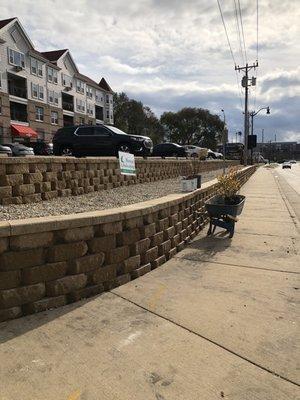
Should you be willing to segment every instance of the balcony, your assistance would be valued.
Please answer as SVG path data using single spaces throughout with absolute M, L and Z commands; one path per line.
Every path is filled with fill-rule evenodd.
M 70 95 L 62 92 L 62 106 L 63 110 L 69 111 L 73 112 L 74 110 L 74 100 L 73 96 Z
M 96 119 L 101 120 L 103 120 L 103 107 L 97 106 L 95 106 L 95 115 Z
M 24 104 L 22 104 L 14 102 L 10 102 L 10 112 L 11 120 L 15 121 L 24 122 L 28 122 L 27 111 L 27 106 Z
M 9 94 L 14 96 L 17 97 L 27 99 L 27 83 L 26 79 L 12 74 L 8 74 L 8 90 Z

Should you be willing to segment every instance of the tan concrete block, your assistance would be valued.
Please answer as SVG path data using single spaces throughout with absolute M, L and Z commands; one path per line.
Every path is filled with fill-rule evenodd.
M 127 231 L 128 228 L 128 230 L 136 228 L 143 226 L 144 223 L 143 218 L 141 215 L 140 217 L 136 217 L 128 219 L 127 218 L 124 222 L 124 226 Z
M 0 254 L 1 254 L 8 249 L 8 246 L 9 242 L 8 238 L 4 237 L 2 238 L 0 238 Z
M 173 248 L 177 246 L 180 242 L 181 241 L 180 234 L 175 235 L 171 240 L 171 243 Z
M 33 284 L 41 282 L 45 282 L 50 281 L 64 277 L 66 275 L 68 266 L 66 262 L 59 262 L 55 263 L 50 263 L 43 265 L 30 268 L 26 268 L 22 270 L 22 280 L 23 284 Z
M 130 253 L 129 248 L 128 246 L 122 246 L 124 247 L 119 247 L 110 251 L 107 255 L 106 259 L 108 264 L 116 264 L 121 262 L 128 258 L 129 258 Z
M 113 222 L 105 224 L 100 225 L 96 228 L 97 230 L 97 234 L 101 236 L 105 236 L 122 232 L 123 227 L 122 226 L 122 221 L 116 221 L 118 222 Z
M 157 233 L 153 236 L 151 238 L 151 247 L 154 247 L 160 245 L 164 240 L 164 234 L 163 232 L 159 232 Z
M 69 293 L 76 290 L 80 289 L 86 286 L 87 280 L 87 276 L 83 274 L 77 274 L 79 275 L 74 275 L 66 276 L 60 279 L 46 283 L 46 290 L 47 296 L 57 296 Z
M 25 314 L 31 314 L 45 311 L 56 308 L 61 307 L 67 304 L 67 300 L 65 295 L 59 295 L 61 296 L 53 297 L 47 297 L 42 299 L 35 302 L 26 304 L 22 307 Z
M 148 238 L 152 236 L 156 233 L 156 224 L 154 223 L 147 225 L 143 225 L 145 226 L 138 228 L 140 229 L 141 237 L 144 238 Z
M 0 255 L 0 270 L 5 271 L 14 270 L 22 268 L 30 267 L 44 264 L 44 249 L 38 248 L 40 249 L 34 249 L 22 251 L 12 251 L 6 252 Z
M 14 197 L 15 196 L 23 196 L 30 195 L 35 193 L 35 185 L 33 184 L 25 184 L 16 186 L 15 185 L 12 189 Z
M 58 192 L 56 191 L 50 191 L 48 192 L 42 193 L 42 199 L 45 200 L 50 200 L 55 198 L 58 197 Z
M 28 204 L 36 202 L 38 202 L 42 201 L 42 197 L 41 194 L 37 193 L 36 194 L 26 195 L 27 196 L 22 196 L 22 200 L 24 204 Z
M 135 269 L 139 267 L 141 262 L 141 257 L 140 255 L 136 255 L 136 256 L 131 257 L 125 260 L 123 265 L 122 268 L 122 269 L 124 273 L 128 273 Z
M 103 265 L 105 258 L 105 254 L 103 253 L 98 253 L 96 254 L 88 255 L 71 261 L 69 267 L 68 271 L 72 274 L 85 273 L 89 271 L 94 270 L 101 267 Z
M 78 228 L 68 229 L 56 232 L 56 237 L 58 241 L 60 241 L 68 243 L 72 242 L 89 240 L 89 239 L 93 238 L 94 234 L 94 227 L 92 226 L 85 226 L 87 227 L 82 227 Z
M 40 183 L 35 183 L 35 191 L 38 193 L 50 192 L 52 190 L 52 186 L 51 182 L 38 182 Z
M 6 169 L 7 174 L 20 174 L 29 173 L 29 165 L 27 164 L 21 164 L 15 163 L 17 164 L 7 164 Z
M 72 195 L 72 190 L 70 189 L 59 189 L 57 191 L 58 193 L 58 197 L 68 197 Z
M 156 222 L 157 231 L 162 231 L 166 230 L 169 226 L 169 218 L 165 218 L 157 221 Z
M 104 283 L 102 282 L 110 281 L 116 278 L 116 265 L 109 265 L 96 270 L 92 275 L 92 282 L 95 284 Z
M 82 299 L 92 297 L 104 292 L 105 289 L 103 284 L 101 283 L 96 285 L 88 286 L 84 288 L 73 291 L 67 295 L 70 302 L 73 302 L 78 301 Z
M 171 259 L 173 257 L 177 254 L 177 248 L 175 247 L 173 248 L 169 251 L 169 252 L 167 256 L 167 259 Z
M 179 222 L 175 224 L 176 233 L 179 234 L 181 232 L 182 228 L 182 222 Z
M 172 215 L 169 218 L 170 227 L 171 226 L 176 226 L 177 222 L 178 224 L 179 218 L 179 217 L 177 213 Z
M 173 226 L 168 228 L 164 231 L 164 236 L 165 240 L 171 239 L 176 233 L 175 227 Z
M 140 232 L 138 228 L 137 228 L 122 232 L 118 234 L 117 235 L 117 244 L 118 246 L 129 245 L 134 243 L 140 240 Z
M 26 173 L 23 175 L 24 181 L 25 184 L 29 184 L 38 183 L 43 181 L 43 176 L 41 172 L 37 172 L 33 173 Z
M 81 241 L 77 242 L 65 244 L 61 244 L 53 246 L 49 249 L 48 250 L 48 261 L 51 262 L 66 261 L 78 258 L 83 256 L 87 253 L 88 247 L 86 243 L 87 242 Z
M 145 274 L 151 271 L 151 264 L 149 263 L 147 264 L 142 266 L 137 269 L 133 270 L 131 273 L 131 278 L 134 279 L 144 275 Z
M 164 254 L 166 254 L 170 251 L 172 246 L 171 245 L 171 240 L 166 240 L 166 241 L 162 243 L 162 244 L 158 246 L 158 253 L 160 256 Z
M 143 264 L 147 264 L 155 260 L 158 256 L 158 248 L 157 246 L 155 247 L 150 249 L 145 253 L 141 256 L 141 260 Z
M 57 181 L 58 179 L 58 174 L 55 172 L 46 172 L 42 173 L 43 176 L 43 180 L 47 182 L 50 181 Z
M 179 243 L 180 244 L 176 246 L 177 252 L 178 252 L 182 251 L 185 247 L 185 242 L 183 241 Z
M 94 239 L 88 241 L 88 244 L 89 252 L 94 253 L 103 252 L 107 252 L 111 250 L 116 248 L 116 236 L 114 235 L 108 235 L 108 236 L 93 238 Z
M 154 269 L 160 266 L 166 262 L 167 260 L 166 255 L 163 255 L 159 257 L 155 260 L 151 262 L 151 268 Z
M 9 289 L 14 288 L 19 286 L 21 281 L 21 274 L 20 270 L 14 270 L 12 271 L 8 271 L 0 272 L 0 290 L 5 289 Z
M 130 273 L 125 273 L 127 274 L 124 274 L 117 276 L 115 280 L 114 281 L 114 285 L 115 283 L 114 287 L 117 287 L 125 284 L 131 281 L 131 277 Z
M 42 282 L 37 284 L 23 287 L 21 287 L 5 290 L 0 291 L 0 308 L 9 308 L 36 301 L 44 297 L 45 295 L 45 286 Z
M 21 307 L 11 307 L 13 308 L 4 309 L 0 309 L 0 322 L 3 322 L 12 319 L 18 318 L 22 316 L 22 311 Z
M 22 250 L 33 249 L 42 247 L 46 247 L 50 246 L 53 242 L 53 236 L 54 236 L 52 232 L 41 232 L 41 233 L 16 236 L 12 236 L 9 241 L 10 243 L 10 249 L 13 250 Z
M 132 256 L 144 253 L 149 249 L 151 242 L 150 238 L 146 238 L 130 246 L 130 253 Z
M 3 198 L 11 197 L 12 195 L 12 187 L 10 186 L 2 186 L 4 187 L 0 187 L 0 199 L 5 199 Z
M 45 163 L 41 163 L 39 164 L 29 164 L 29 168 L 30 172 L 34 172 L 34 173 L 38 172 L 43 173 L 41 172 L 46 172 L 47 170 L 47 164 Z

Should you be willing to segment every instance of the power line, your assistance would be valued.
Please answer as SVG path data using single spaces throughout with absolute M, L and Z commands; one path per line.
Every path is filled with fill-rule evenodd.
M 243 23 L 242 14 L 240 4 L 240 0 L 237 0 L 238 2 L 239 13 L 240 17 L 241 29 L 242 33 L 243 43 L 244 48 L 245 56 L 246 63 L 248 63 L 247 59 L 247 55 L 246 48 L 244 32 Z
M 227 40 L 230 51 L 234 64 L 235 66 L 236 64 L 236 63 L 232 49 L 229 38 L 227 30 L 224 19 L 222 11 L 219 0 L 217 0 L 218 5 L 222 21 L 223 25 Z
M 256 59 L 258 63 L 259 40 L 259 13 L 258 0 L 256 0 Z M 256 68 L 255 71 L 256 84 L 254 88 L 254 98 L 253 107 L 254 111 L 256 107 L 256 102 L 257 90 L 256 88 L 257 84 L 257 79 L 258 73 Z
M 238 19 L 238 14 L 237 9 L 236 0 L 233 0 L 235 12 L 235 17 L 236 25 L 237 37 L 240 49 L 241 59 L 242 57 L 242 61 L 243 65 L 245 62 L 242 47 L 242 42 L 240 29 L 240 25 Z

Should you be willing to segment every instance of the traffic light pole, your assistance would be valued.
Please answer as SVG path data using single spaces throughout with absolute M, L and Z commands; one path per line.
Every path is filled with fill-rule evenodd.
M 257 62 L 251 65 L 246 64 L 246 66 L 244 67 L 235 66 L 235 70 L 239 71 L 245 71 L 245 75 L 242 80 L 242 85 L 245 89 L 245 100 L 244 121 L 244 165 L 248 165 L 248 143 L 249 127 L 249 123 L 248 102 L 248 91 L 249 83 L 248 72 L 252 69 L 258 67 L 258 62 L 256 61 Z

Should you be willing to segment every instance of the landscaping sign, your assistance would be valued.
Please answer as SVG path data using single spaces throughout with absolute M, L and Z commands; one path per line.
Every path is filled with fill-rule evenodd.
M 135 161 L 134 155 L 129 153 L 122 152 L 118 152 L 119 158 L 119 163 L 122 176 L 123 175 L 127 175 L 136 176 Z

